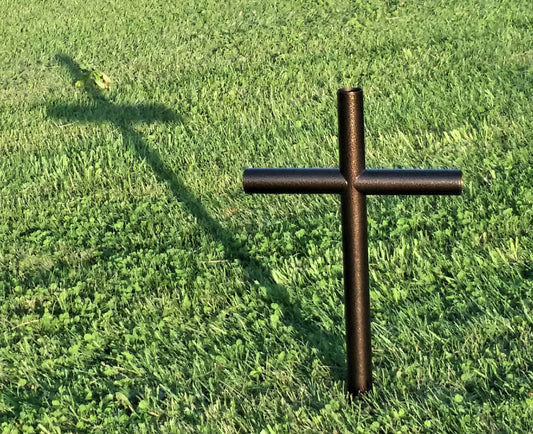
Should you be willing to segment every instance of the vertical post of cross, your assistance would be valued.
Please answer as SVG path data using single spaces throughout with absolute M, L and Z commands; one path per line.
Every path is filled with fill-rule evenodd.
M 340 170 L 348 185 L 341 194 L 341 201 L 344 277 L 346 333 L 348 381 L 347 388 L 350 393 L 356 394 L 370 390 L 372 385 L 370 318 L 366 206 L 366 195 L 356 189 L 356 179 L 365 169 L 363 93 L 361 88 L 343 88 L 337 92 L 338 106 L 338 123 Z

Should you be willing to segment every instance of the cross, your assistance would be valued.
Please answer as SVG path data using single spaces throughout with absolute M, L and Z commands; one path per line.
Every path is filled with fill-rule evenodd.
M 349 393 L 356 394 L 367 392 L 372 388 L 372 376 L 370 330 L 370 308 L 368 264 L 366 196 L 391 194 L 410 195 L 459 195 L 462 190 L 462 174 L 460 170 L 450 169 L 427 170 L 423 169 L 365 169 L 365 158 L 363 106 L 363 93 L 361 88 L 342 88 L 337 91 L 338 113 L 338 127 L 340 168 L 249 168 L 244 171 L 243 185 L 245 193 L 299 193 L 303 194 L 320 193 L 337 193 L 341 198 L 345 317 L 347 350 L 347 388 Z

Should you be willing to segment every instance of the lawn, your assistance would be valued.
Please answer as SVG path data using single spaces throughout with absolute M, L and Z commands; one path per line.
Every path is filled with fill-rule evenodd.
M 496 1 L 260 1 L 256 0 L 167 2 L 156 0 L 85 2 L 70 0 L 0 0 L 0 407 L 0 426 L 3 433 L 116 432 L 533 432 L 533 103 L 533 10 L 528 0 Z M 465 189 L 459 197 L 381 196 L 368 199 L 374 391 L 353 400 L 346 397 L 340 198 L 329 195 L 245 195 L 241 187 L 244 167 L 338 167 L 336 89 L 361 85 L 365 93 L 367 167 L 461 168 Z M 74 85 L 88 68 L 104 73 L 112 79 L 109 91 Z

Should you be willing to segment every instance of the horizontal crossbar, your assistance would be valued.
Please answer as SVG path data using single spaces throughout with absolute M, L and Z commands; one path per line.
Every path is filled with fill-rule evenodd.
M 249 168 L 244 171 L 243 185 L 245 193 L 298 193 L 302 194 L 321 193 L 340 193 L 348 186 L 347 182 L 340 172 L 339 168 Z
M 387 194 L 406 195 L 457 195 L 461 193 L 462 187 L 462 174 L 460 170 L 452 169 L 366 169 L 356 178 L 354 187 L 360 192 L 369 195 L 383 195 Z M 269 193 L 273 194 L 294 193 L 304 194 L 321 193 L 341 193 L 347 188 L 348 184 L 338 168 L 249 168 L 244 171 L 243 185 L 245 193 Z
M 356 179 L 355 187 L 359 192 L 370 195 L 385 195 L 389 194 L 400 195 L 460 195 L 462 188 L 462 171 L 454 169 L 365 169 Z

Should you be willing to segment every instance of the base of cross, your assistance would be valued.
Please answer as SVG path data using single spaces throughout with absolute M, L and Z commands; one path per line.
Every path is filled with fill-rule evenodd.
M 463 187 L 461 170 L 452 169 L 365 169 L 363 93 L 361 88 L 344 88 L 338 90 L 339 168 L 249 168 L 244 171 L 243 185 L 245 193 L 298 193 L 302 194 L 319 193 L 335 193 L 341 196 L 342 231 L 344 275 L 346 339 L 347 343 L 347 389 L 352 395 L 369 391 L 372 387 L 370 324 L 370 299 L 369 295 L 366 196 L 390 194 L 409 195 L 459 195 Z

